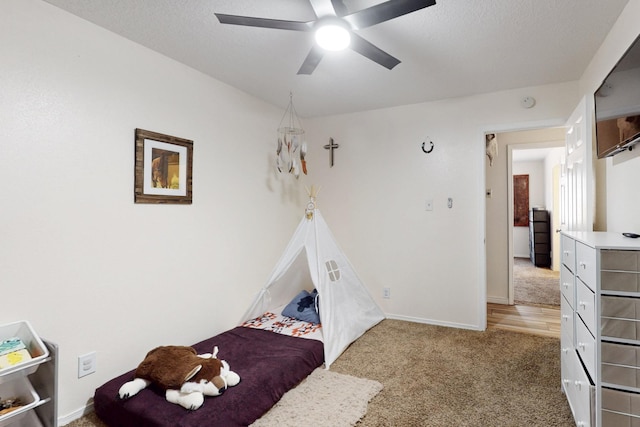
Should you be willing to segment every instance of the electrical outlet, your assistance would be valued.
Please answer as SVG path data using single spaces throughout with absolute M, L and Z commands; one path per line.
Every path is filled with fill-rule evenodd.
M 390 288 L 386 287 L 384 288 L 383 289 L 383 298 L 388 299 L 390 299 Z
M 78 378 L 80 378 L 90 374 L 96 372 L 96 351 L 79 356 L 78 357 Z

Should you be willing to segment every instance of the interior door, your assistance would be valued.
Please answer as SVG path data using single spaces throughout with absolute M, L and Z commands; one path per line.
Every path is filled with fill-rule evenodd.
M 583 231 L 591 231 L 593 227 L 593 210 L 594 202 L 593 187 L 594 173 L 592 164 L 592 138 L 591 134 L 592 124 L 591 117 L 588 113 L 587 97 L 584 97 L 576 108 L 566 124 L 566 157 L 562 167 L 560 182 L 560 230 Z
M 560 181 L 561 169 L 560 165 L 557 165 L 552 168 L 552 213 L 551 224 L 554 229 L 559 226 L 560 222 Z M 552 271 L 560 271 L 560 264 L 561 260 L 560 255 L 560 239 L 559 232 L 555 233 L 552 233 Z

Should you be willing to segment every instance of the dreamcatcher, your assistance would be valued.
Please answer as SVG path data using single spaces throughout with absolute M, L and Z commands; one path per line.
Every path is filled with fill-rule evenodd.
M 278 137 L 276 153 L 276 167 L 280 173 L 289 173 L 298 178 L 301 170 L 306 176 L 307 170 L 305 158 L 307 153 L 307 146 L 303 136 L 305 132 L 295 111 L 292 100 L 292 94 L 290 94 L 290 99 L 289 103 L 278 128 Z

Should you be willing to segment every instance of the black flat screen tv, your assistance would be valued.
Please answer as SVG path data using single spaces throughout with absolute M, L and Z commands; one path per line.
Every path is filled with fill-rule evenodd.
M 631 150 L 640 140 L 640 38 L 639 36 L 611 71 L 594 95 L 596 119 L 596 134 L 597 158 L 609 157 L 626 150 Z

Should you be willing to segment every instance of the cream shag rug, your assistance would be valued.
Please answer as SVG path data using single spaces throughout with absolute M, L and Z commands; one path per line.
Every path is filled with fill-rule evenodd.
M 376 381 L 355 377 L 317 368 L 295 388 L 285 393 L 278 403 L 259 419 L 250 426 L 255 427 L 297 427 L 301 425 L 329 426 L 334 427 L 353 426 L 366 414 L 368 402 L 382 390 L 382 384 Z

